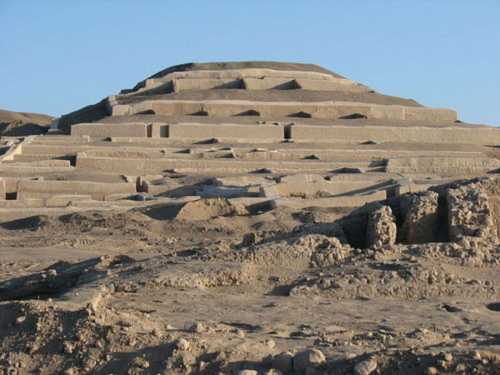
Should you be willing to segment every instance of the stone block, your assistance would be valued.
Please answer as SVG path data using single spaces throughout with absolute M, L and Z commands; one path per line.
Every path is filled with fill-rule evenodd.
M 141 123 L 105 124 L 107 123 L 84 123 L 71 126 L 71 136 L 82 136 L 86 135 L 92 137 L 100 138 L 113 137 L 148 137 L 149 125 Z
M 0 177 L 0 200 L 4 200 L 6 197 L 6 183 L 4 179 Z

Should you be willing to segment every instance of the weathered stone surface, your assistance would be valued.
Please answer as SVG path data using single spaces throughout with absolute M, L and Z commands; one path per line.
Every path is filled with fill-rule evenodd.
M 131 124 L 113 124 L 91 123 L 82 123 L 71 126 L 71 132 L 72 136 L 78 136 L 103 137 L 101 138 L 114 136 L 125 137 L 148 137 L 149 125 L 137 123 Z
M 500 129 L 492 128 L 468 128 L 442 127 L 438 128 L 426 127 L 410 127 L 404 126 L 400 127 L 370 126 L 357 127 L 347 126 L 322 126 L 296 125 L 291 128 L 291 136 L 296 142 L 315 141 L 338 143 L 358 143 L 363 142 L 369 139 L 381 143 L 391 142 L 400 143 L 425 143 L 452 144 L 474 144 L 487 145 L 500 143 Z M 451 158 L 449 163 L 454 163 Z M 404 120 L 401 120 L 401 124 L 404 124 Z
M 474 239 L 497 242 L 497 229 L 494 223 L 492 210 L 485 187 L 478 183 L 459 187 L 455 189 L 449 189 L 446 197 L 448 209 L 448 227 L 450 240 L 455 242 L 467 237 L 470 237 Z
M 282 372 L 282 373 L 286 373 L 292 370 L 293 366 L 293 354 L 289 352 L 284 352 L 275 356 L 272 360 L 272 367 Z
M 389 159 L 386 170 L 391 173 L 412 174 L 424 173 L 448 176 L 452 175 L 463 174 L 480 174 L 492 171 L 500 167 L 500 160 L 489 158 L 482 155 L 471 155 L 468 157 L 461 155 L 451 155 L 433 156 L 429 155 L 428 157 L 408 157 Z M 471 132 L 471 137 L 467 140 L 457 140 L 456 144 L 461 142 L 468 143 L 476 143 L 475 138 L 482 139 L 482 143 L 487 144 L 488 140 L 488 133 L 481 134 L 481 129 L 478 129 L 479 133 Z M 446 137 L 448 135 L 459 136 L 459 132 L 452 134 L 448 132 L 443 132 L 442 136 Z M 499 134 L 492 133 L 491 136 L 495 137 Z M 446 139 L 440 141 L 445 141 Z
M 0 177 L 0 200 L 4 200 L 6 196 L 6 183 L 4 179 Z
M 378 247 L 386 245 L 391 245 L 395 243 L 397 235 L 397 227 L 394 216 L 390 207 L 388 206 L 383 206 L 369 213 L 368 220 L 366 237 L 367 247 Z
M 357 375 L 369 375 L 373 373 L 377 368 L 377 362 L 372 359 L 368 359 L 360 362 L 355 365 L 354 370 L 354 374 Z
M 200 140 L 208 138 L 233 139 L 242 139 L 272 141 L 281 141 L 284 137 L 284 131 L 282 127 L 274 125 L 257 127 L 252 125 L 224 124 L 211 125 L 205 124 L 195 124 L 186 123 L 182 124 L 174 124 L 168 126 L 168 132 L 169 138 L 191 139 Z
M 406 195 L 402 197 L 401 206 L 403 221 L 400 238 L 403 242 L 412 244 L 417 243 L 433 242 L 437 240 L 436 236 L 438 228 L 438 194 L 434 192 L 423 192 L 421 193 Z
M 324 355 L 320 350 L 313 348 L 314 349 L 309 349 L 298 353 L 294 356 L 293 361 L 293 369 L 298 372 L 302 372 L 307 370 L 309 368 L 313 368 L 318 366 L 326 362 L 326 359 Z

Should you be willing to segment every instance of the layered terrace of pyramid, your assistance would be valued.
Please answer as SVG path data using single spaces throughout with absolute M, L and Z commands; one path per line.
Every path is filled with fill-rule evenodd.
M 62 117 L 59 122 L 60 129 L 68 132 L 72 124 L 94 122 L 112 118 L 118 122 L 187 122 L 195 122 L 240 123 L 246 124 L 277 120 L 308 124 L 329 125 L 346 122 L 367 124 L 371 122 L 386 121 L 391 124 L 404 124 L 423 123 L 428 126 L 450 124 L 458 119 L 454 110 L 425 108 L 413 100 L 379 94 L 368 87 L 314 65 L 260 62 L 186 64 L 166 69 L 137 84 L 133 89 L 123 90 L 117 95 L 111 96 L 98 103 Z
M 412 100 L 383 95 L 365 86 L 314 65 L 257 62 L 188 64 L 167 69 L 118 94 L 58 119 L 59 130 L 44 136 L 0 138 L 0 222 L 48 210 L 127 209 L 136 204 L 200 197 L 221 197 L 243 200 L 247 203 L 270 202 L 274 205 L 352 207 L 409 191 L 423 190 L 432 184 L 496 172 L 500 167 L 500 154 L 495 146 L 500 144 L 500 132 L 497 128 L 459 123 L 454 110 L 427 108 Z M 149 200 L 134 200 L 137 194 Z

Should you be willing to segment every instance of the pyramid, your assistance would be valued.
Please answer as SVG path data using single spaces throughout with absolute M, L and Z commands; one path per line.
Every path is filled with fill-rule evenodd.
M 111 201 L 138 194 L 149 194 L 156 199 L 163 197 L 207 196 L 242 197 L 273 200 L 274 204 L 290 199 L 286 204 L 305 204 L 303 198 L 318 198 L 321 204 L 353 206 L 412 190 L 424 190 L 433 183 L 459 178 L 473 177 L 496 171 L 500 166 L 493 146 L 500 143 L 500 132 L 496 128 L 461 123 L 454 110 L 425 107 L 413 100 L 386 95 L 316 65 L 256 61 L 250 62 L 195 63 L 170 67 L 99 102 L 63 116 L 56 121 L 57 127 L 48 134 L 15 141 L 0 163 L 4 195 L 24 202 L 33 199 L 40 208 L 80 201 L 91 206 L 97 201 Z M 199 182 L 188 184 L 171 173 Z M 201 176 L 212 178 L 211 182 L 201 182 Z
M 329 124 L 343 118 L 351 118 L 359 115 L 370 120 L 385 120 L 393 122 L 405 122 L 451 123 L 458 118 L 453 110 L 431 109 L 425 108 L 413 100 L 389 96 L 378 93 L 366 86 L 355 82 L 315 65 L 266 62 L 238 62 L 230 63 L 188 64 L 171 67 L 140 82 L 131 89 L 123 90 L 117 95 L 111 96 L 95 105 L 86 107 L 61 118 L 59 124 L 62 130 L 67 131 L 75 123 L 100 121 L 105 118 L 108 123 L 115 122 L 114 116 L 118 122 L 145 120 L 162 120 L 172 122 L 179 122 L 185 117 L 203 114 L 218 121 L 235 122 L 234 116 L 257 115 L 264 120 L 277 120 L 289 118 L 310 118 L 321 124 Z M 155 115 L 156 117 L 140 117 L 144 115 Z
M 499 129 L 462 123 L 454 110 L 426 108 L 413 100 L 388 96 L 315 65 L 263 62 L 184 64 L 166 69 L 111 97 L 54 120 L 26 114 L 0 113 L 6 124 L 0 139 L 0 372 L 50 374 L 309 374 L 494 374 L 500 367 L 498 347 L 500 299 L 500 177 Z M 51 130 L 38 135 L 51 123 Z

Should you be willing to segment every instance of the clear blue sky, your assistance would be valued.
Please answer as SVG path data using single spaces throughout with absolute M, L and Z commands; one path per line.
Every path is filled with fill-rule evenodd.
M 428 106 L 456 108 L 465 121 L 500 125 L 500 0 L 414 0 L 401 1 L 379 0 L 337 1 L 315 0 L 256 0 L 252 1 L 220 0 L 191 1 L 147 0 L 0 0 L 0 108 L 60 115 L 115 93 L 170 65 L 195 61 L 245 60 L 272 60 L 316 63 L 372 87 L 381 92 L 415 99 Z

